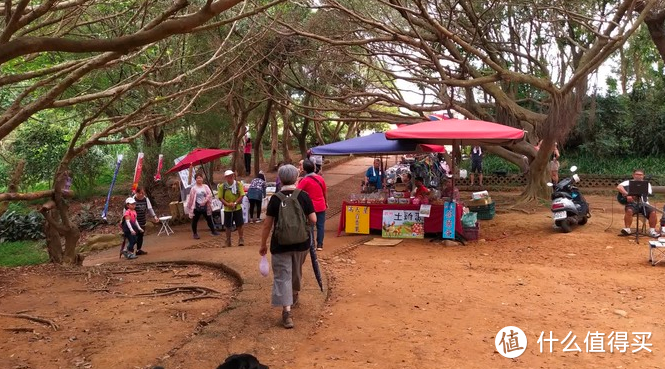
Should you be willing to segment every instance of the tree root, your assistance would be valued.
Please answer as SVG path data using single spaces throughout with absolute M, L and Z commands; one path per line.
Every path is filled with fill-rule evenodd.
M 4 331 L 8 331 L 18 333 L 24 333 L 22 332 L 29 333 L 34 333 L 34 328 L 24 327 L 10 327 L 8 328 L 3 328 Z
M 133 296 L 144 296 L 157 297 L 170 295 L 180 293 L 194 293 L 198 295 L 188 298 L 181 300 L 181 302 L 196 300 L 204 298 L 219 298 L 221 297 L 209 295 L 210 293 L 215 294 L 220 294 L 219 292 L 213 289 L 207 287 L 197 286 L 179 286 L 181 287 L 160 288 L 156 288 L 151 292 L 137 294 Z
M 194 301 L 194 300 L 207 299 L 220 299 L 223 297 L 219 296 L 215 296 L 204 294 L 202 295 L 186 298 L 181 300 L 181 302 Z
M 48 319 L 29 315 L 25 314 L 14 314 L 0 313 L 0 316 L 7 317 L 23 319 L 25 319 L 43 324 L 48 325 L 55 331 L 59 330 L 58 329 L 58 326 L 52 321 Z

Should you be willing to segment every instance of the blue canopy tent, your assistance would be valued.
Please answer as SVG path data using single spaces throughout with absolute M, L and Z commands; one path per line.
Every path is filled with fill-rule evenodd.
M 311 153 L 317 155 L 326 155 L 330 156 L 355 154 L 353 155 L 366 155 L 370 156 L 379 155 L 404 154 L 419 152 L 445 152 L 444 146 L 430 145 L 422 145 L 416 142 L 408 140 L 390 140 L 386 139 L 385 133 L 381 132 L 324 145 L 311 148 Z

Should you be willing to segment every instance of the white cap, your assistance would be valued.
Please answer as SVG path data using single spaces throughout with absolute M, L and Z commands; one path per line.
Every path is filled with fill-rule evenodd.
M 231 170 L 226 170 L 224 173 L 225 178 L 227 176 L 233 175 L 235 173 Z
M 132 197 L 130 197 L 125 200 L 125 204 L 133 204 L 137 201 Z

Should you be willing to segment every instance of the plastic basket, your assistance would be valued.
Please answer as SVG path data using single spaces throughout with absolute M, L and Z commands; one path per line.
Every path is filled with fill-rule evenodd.
M 493 202 L 491 203 L 486 205 L 476 206 L 470 206 L 469 209 L 472 212 L 476 212 L 477 214 L 477 218 L 481 220 L 492 220 L 495 214 L 495 203 Z
M 462 234 L 464 238 L 468 241 L 478 240 L 479 236 L 479 226 L 477 222 L 475 227 L 464 227 L 462 230 Z

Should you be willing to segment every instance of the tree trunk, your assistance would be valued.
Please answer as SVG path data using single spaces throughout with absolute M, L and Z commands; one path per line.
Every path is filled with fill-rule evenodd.
M 254 141 L 254 158 L 255 156 L 254 165 L 254 171 L 257 175 L 260 170 L 262 150 L 261 149 L 261 144 L 266 128 L 268 125 L 272 111 L 273 101 L 271 98 L 267 103 L 262 119 L 259 124 L 257 128 L 257 132 L 256 137 Z
M 277 120 L 276 116 L 273 115 L 271 121 L 271 153 L 269 165 L 269 170 L 271 170 L 277 166 L 278 159 L 279 137 L 278 127 Z
M 290 117 L 288 111 L 283 107 L 281 113 L 283 122 L 282 145 L 283 159 L 283 163 L 292 163 L 290 152 L 290 124 L 291 126 Z
M 646 18 L 645 20 L 650 36 L 660 55 L 662 61 L 665 61 L 665 10 L 655 14 L 655 16 Z
M 246 120 L 246 113 L 241 110 L 236 113 L 233 120 L 235 126 L 231 138 L 231 148 L 233 152 L 231 160 L 231 169 L 238 174 L 245 173 L 244 164 L 244 154 L 241 150 L 241 140 L 245 133 L 245 129 L 244 127 Z
M 23 175 L 24 169 L 26 164 L 25 160 L 19 160 L 12 172 L 8 185 L 7 192 L 12 193 L 18 194 L 20 182 Z M 0 202 L 0 217 L 4 214 L 8 208 L 10 202 Z
M 157 205 L 152 194 L 153 190 L 159 184 L 153 180 L 157 169 L 159 155 L 162 149 L 162 145 L 164 138 L 164 131 L 162 127 L 155 127 L 144 132 L 143 136 L 144 140 L 144 157 L 141 181 L 146 193 L 146 195 L 150 200 L 154 208 Z
M 56 211 L 52 210 L 48 210 L 44 215 L 47 220 L 45 223 L 44 230 L 46 237 L 46 241 L 47 249 L 49 256 L 49 262 L 57 264 L 61 264 L 63 260 L 63 252 L 60 235 L 55 226 L 51 224 L 58 221 L 52 218 L 57 217 Z
M 348 125 L 347 133 L 346 131 L 345 139 L 348 139 L 356 137 L 357 126 L 357 122 L 353 122 Z

